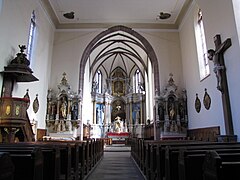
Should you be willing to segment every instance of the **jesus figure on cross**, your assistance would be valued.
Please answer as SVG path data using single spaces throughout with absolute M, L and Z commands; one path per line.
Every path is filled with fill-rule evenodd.
M 220 64 L 218 54 L 217 55 L 213 49 L 209 49 L 211 50 L 208 50 L 208 59 L 212 61 L 213 61 L 214 65 L 214 69 L 213 70 L 216 75 L 217 79 L 217 89 L 222 92 L 223 88 L 222 87 L 222 79 L 221 70 L 224 70 L 225 69 L 223 65 Z

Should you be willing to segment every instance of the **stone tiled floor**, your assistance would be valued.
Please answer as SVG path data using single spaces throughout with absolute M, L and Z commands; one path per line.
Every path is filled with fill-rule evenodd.
M 141 173 L 133 160 L 130 155 L 130 147 L 123 146 L 117 145 L 112 145 L 114 146 L 109 146 L 105 147 L 105 150 L 104 155 L 102 159 L 97 166 L 90 174 L 86 179 L 89 180 L 145 180 L 145 178 Z

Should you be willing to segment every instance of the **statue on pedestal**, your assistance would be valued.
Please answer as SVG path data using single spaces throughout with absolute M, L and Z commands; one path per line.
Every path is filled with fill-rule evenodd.
M 67 117 L 67 101 L 64 99 L 61 105 L 60 112 L 61 110 L 61 114 L 64 119 Z

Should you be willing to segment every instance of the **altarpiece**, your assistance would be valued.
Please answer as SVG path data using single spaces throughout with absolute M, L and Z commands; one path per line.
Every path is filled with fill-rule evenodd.
M 187 135 L 188 122 L 187 107 L 187 97 L 186 90 L 184 89 L 180 92 L 177 91 L 178 87 L 175 84 L 173 78 L 171 73 L 169 78 L 168 83 L 160 94 L 156 94 L 156 130 L 159 138 L 162 139 L 174 139 L 185 138 Z
M 58 90 L 57 92 L 52 89 L 48 89 L 47 100 L 47 107 L 46 122 L 48 135 L 52 136 L 71 137 L 76 137 L 77 135 L 77 129 L 79 126 L 80 121 L 79 118 L 79 103 L 80 99 L 79 94 L 71 90 L 71 86 L 69 85 L 66 77 L 66 73 L 63 73 L 63 76 L 58 86 L 57 85 Z
M 130 79 L 126 74 L 121 68 L 116 68 L 106 80 L 106 84 L 102 93 L 99 93 L 95 87 L 99 87 L 97 85 L 93 80 L 92 89 L 91 96 L 92 94 L 93 111 L 92 132 L 92 137 L 106 137 L 111 138 L 114 140 L 123 140 L 129 137 L 143 137 L 143 128 L 145 123 L 144 118 L 146 110 L 145 107 L 145 94 L 133 92 L 133 88 Z

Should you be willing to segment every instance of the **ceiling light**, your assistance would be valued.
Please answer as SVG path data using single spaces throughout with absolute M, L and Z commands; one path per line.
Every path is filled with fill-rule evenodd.
M 64 12 L 63 16 L 68 19 L 74 19 L 74 12 L 72 11 L 73 12 L 65 13 Z
M 171 14 L 169 13 L 160 12 L 160 13 L 161 14 L 157 15 L 157 19 L 167 19 L 171 17 Z

